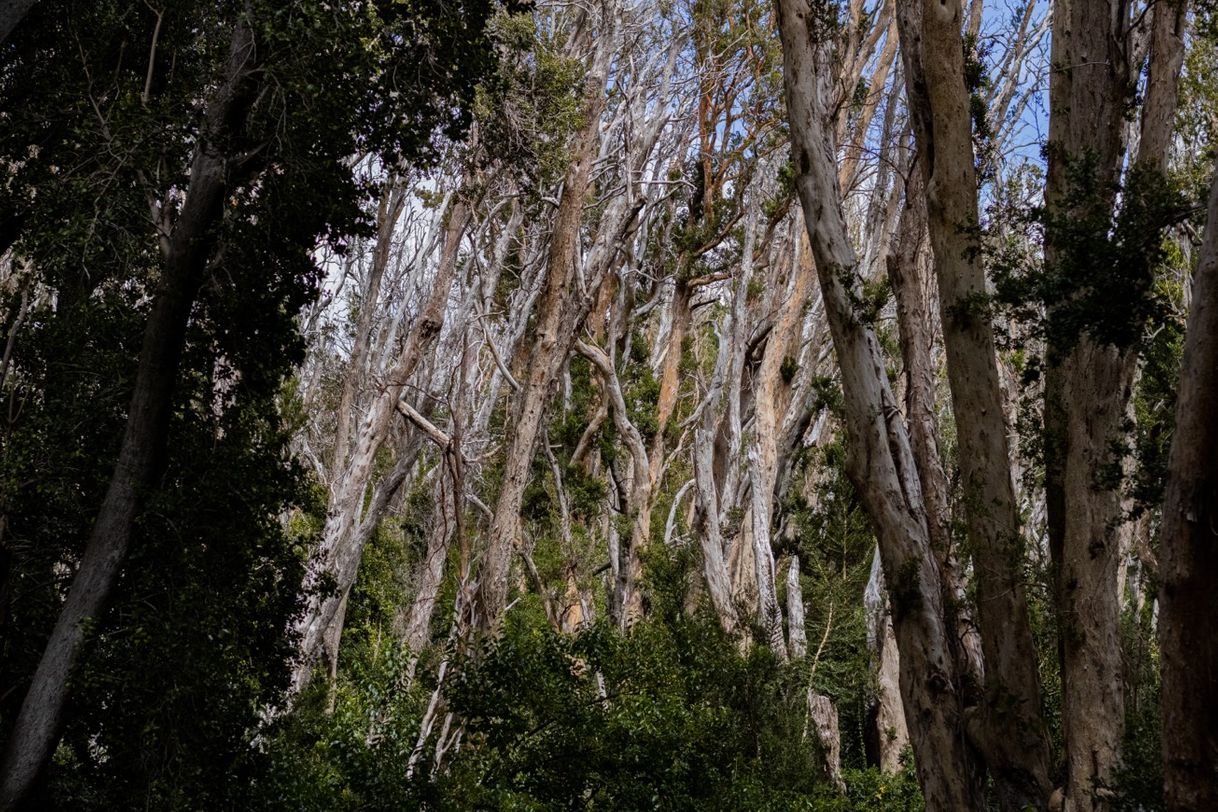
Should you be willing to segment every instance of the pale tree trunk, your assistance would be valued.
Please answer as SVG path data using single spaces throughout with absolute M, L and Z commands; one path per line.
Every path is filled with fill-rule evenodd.
M 377 455 L 385 442 L 406 386 L 421 360 L 440 334 L 457 267 L 458 247 L 472 214 L 469 204 L 457 197 L 450 209 L 431 290 L 403 341 L 395 363 L 384 375 L 384 386 L 374 399 L 361 425 L 353 452 L 332 486 L 321 546 L 306 574 L 304 589 L 309 596 L 306 608 L 294 625 L 300 639 L 290 687 L 290 696 L 295 696 L 307 685 L 319 656 L 333 662 L 338 653 L 335 646 L 326 644 L 326 640 L 337 642 L 341 635 L 342 605 L 355 580 L 368 536 L 354 533 Z M 324 576 L 333 577 L 336 591 L 323 597 L 316 593 L 316 586 Z M 329 632 L 334 625 L 340 626 L 339 633 Z M 363 521 L 376 520 L 375 516 L 365 516 Z
M 963 673 L 979 688 L 983 677 L 981 645 L 966 600 L 965 582 L 949 532 L 948 479 L 942 463 L 941 447 L 936 418 L 936 366 L 932 357 L 936 320 L 932 314 L 925 202 L 920 172 L 913 172 L 909 179 L 893 249 L 886 258 L 888 280 L 894 292 L 905 383 L 905 416 L 921 484 L 930 540 L 941 570 L 943 598 L 948 626 L 956 631 L 953 638 L 954 656 Z
M 723 628 L 730 633 L 739 627 L 737 579 L 734 575 L 745 571 L 752 573 L 752 548 L 744 549 L 743 538 L 737 539 L 729 554 L 723 532 L 725 517 L 734 504 L 734 477 L 730 474 L 737 466 L 740 438 L 740 384 L 747 338 L 747 293 L 753 273 L 756 229 L 745 228 L 741 262 L 731 298 L 730 330 L 716 324 L 717 356 L 708 391 L 699 408 L 701 413 L 694 437 L 694 465 L 699 509 L 702 525 L 698 534 L 701 544 L 704 576 L 712 604 Z M 745 559 L 748 567 L 740 566 Z
M 828 113 L 832 72 L 830 38 L 812 8 L 801 0 L 779 0 L 777 5 L 784 60 L 784 76 L 797 190 L 801 202 L 841 374 L 848 444 L 847 471 L 871 517 L 881 547 L 883 564 L 892 595 L 895 631 L 902 655 L 901 687 L 925 802 L 930 809 L 977 809 L 981 798 L 972 758 L 960 734 L 962 713 L 949 637 L 953 633 L 944 623 L 939 571 L 930 543 L 917 473 L 908 439 L 887 381 L 885 360 L 871 326 L 861 321 L 854 304 L 858 299 L 857 259 L 843 220 Z
M 800 578 L 800 563 L 797 556 L 792 556 L 790 561 L 786 580 L 789 650 L 791 659 L 798 660 L 807 656 L 806 618 Z
M 888 75 L 895 60 L 898 43 L 898 38 L 894 20 L 889 25 L 885 37 L 884 47 L 877 58 L 877 62 L 868 80 L 868 95 L 855 120 L 850 141 L 853 147 L 847 150 L 841 163 L 838 175 L 840 189 L 847 190 L 852 188 L 857 177 L 864 153 L 863 147 L 867 140 L 867 134 L 884 93 Z
M 846 787 L 841 775 L 841 744 L 838 713 L 830 698 L 813 692 L 810 687 L 807 696 L 809 720 L 817 738 L 823 770 L 829 780 L 839 792 L 844 792 Z
M 590 361 L 602 379 L 615 427 L 627 448 L 633 463 L 628 497 L 624 511 L 631 519 L 631 537 L 621 565 L 624 571 L 615 603 L 621 608 L 620 623 L 627 627 L 642 616 L 641 597 L 636 587 L 641 576 L 642 554 L 650 539 L 650 513 L 651 481 L 649 460 L 643 440 L 638 430 L 630 420 L 619 380 L 610 360 L 601 349 L 577 340 L 576 346 L 580 354 Z
M 365 378 L 364 372 L 370 347 L 383 276 L 390 257 L 396 225 L 401 216 L 407 198 L 401 184 L 395 177 L 389 179 L 379 202 L 377 216 L 377 235 L 368 272 L 359 302 L 359 309 L 353 344 L 345 376 L 337 415 L 334 444 L 329 469 L 334 476 L 340 476 L 348 461 L 350 431 L 357 391 Z
M 783 635 L 782 615 L 776 596 L 775 564 L 771 539 L 771 524 L 777 469 L 778 414 L 784 411 L 791 387 L 781 379 L 781 368 L 793 346 L 797 349 L 802 330 L 802 315 L 812 284 L 814 273 L 810 259 L 793 246 L 786 284 L 780 288 L 781 302 L 775 302 L 780 312 L 770 331 L 761 363 L 754 380 L 754 409 L 753 442 L 748 453 L 750 479 L 752 538 L 758 597 L 759 618 L 772 649 L 781 660 L 787 656 Z
M 233 30 L 227 62 L 219 86 L 209 101 L 193 158 L 185 202 L 161 243 L 162 272 L 144 331 L 131 402 L 116 465 L 67 596 L 10 733 L 3 762 L 0 808 L 16 808 L 27 796 L 57 744 L 70 683 L 90 622 L 101 618 L 124 563 L 144 492 L 155 483 L 164 461 L 174 391 L 190 315 L 220 229 L 226 195 L 237 174 L 254 171 L 225 152 L 225 146 L 239 141 L 257 94 L 254 34 L 243 20 Z
M 1170 812 L 1218 808 L 1218 604 L 1214 592 L 1218 577 L 1218 333 L 1218 173 L 1210 191 L 1207 223 L 1193 286 L 1176 409 L 1176 424 L 1170 453 L 1160 541 L 1159 636 L 1162 655 L 1162 716 L 1165 804 Z
M 911 743 L 900 692 L 900 658 L 884 588 L 880 554 L 877 547 L 873 560 L 869 579 L 864 598 L 867 614 L 869 643 L 876 661 L 877 699 L 876 729 L 880 769 L 887 774 L 894 774 L 902 770 L 901 758 L 905 749 Z
M 438 599 L 456 523 L 455 508 L 456 494 L 446 494 L 444 485 L 445 475 L 442 471 L 437 476 L 434 494 L 437 507 L 428 537 L 428 543 L 405 628 L 402 637 L 410 651 L 418 654 L 429 641 L 434 610 Z
M 879 740 L 879 758 L 881 771 L 894 775 L 903 769 L 902 759 L 905 749 L 910 743 L 910 736 L 903 707 L 900 698 L 900 657 L 891 617 L 886 612 L 882 620 L 878 645 L 879 668 L 877 673 L 879 704 L 876 723 Z
M 708 392 L 701 406 L 702 413 L 695 433 L 693 453 L 698 510 L 701 526 L 695 530 L 701 546 L 703 573 L 711 603 L 722 627 L 729 633 L 734 632 L 740 622 L 732 594 L 732 586 L 722 531 L 720 497 L 714 463 L 715 449 L 719 423 L 719 405 L 722 399 L 731 351 L 729 336 L 720 332 L 716 363 Z
M 984 656 L 985 697 L 981 740 L 973 742 L 983 753 L 1003 809 L 1045 808 L 1049 793 L 1049 741 L 1042 716 L 1037 661 L 1023 580 L 1023 550 L 1010 462 L 1010 453 L 992 324 L 983 303 L 987 290 L 979 236 L 978 199 L 968 90 L 965 85 L 962 9 L 959 0 L 900 0 L 897 15 L 902 42 L 911 120 L 919 147 L 916 157 L 925 183 L 929 230 L 938 279 L 940 312 L 955 422 L 959 441 L 964 507 L 977 584 L 977 609 Z
M 1097 481 L 1097 472 L 1112 467 L 1113 450 L 1121 439 L 1136 358 L 1134 351 L 1101 342 L 1088 334 L 1067 337 L 1053 334 L 1054 303 L 1048 303 L 1051 331 L 1045 375 L 1045 470 L 1047 527 L 1054 568 L 1063 684 L 1062 717 L 1067 769 L 1064 803 L 1066 810 L 1108 810 L 1124 729 L 1124 696 L 1119 628 L 1120 598 L 1117 589 L 1122 513 L 1119 489 Z M 1052 9 L 1050 111 L 1046 207 L 1051 219 L 1062 220 L 1091 212 L 1110 213 L 1115 203 L 1113 191 L 1125 153 L 1126 110 L 1135 72 L 1128 53 L 1127 6 L 1118 0 L 1059 0 Z M 1086 157 L 1092 162 L 1096 192 L 1084 201 L 1072 200 L 1070 165 Z M 1045 241 L 1045 264 L 1055 269 L 1074 247 L 1048 228 Z

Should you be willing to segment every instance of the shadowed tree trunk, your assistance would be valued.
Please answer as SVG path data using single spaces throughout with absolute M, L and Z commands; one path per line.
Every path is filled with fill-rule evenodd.
M 15 29 L 39 0 L 0 0 L 0 43 L 5 42 Z
M 190 182 L 184 203 L 169 233 L 161 238 L 162 271 L 145 327 L 133 391 L 118 459 L 77 571 L 10 734 L 4 759 L 0 808 L 16 808 L 29 793 L 57 743 L 71 676 L 91 622 L 101 618 L 127 555 L 133 528 L 147 490 L 154 486 L 163 465 L 174 391 L 191 311 L 216 244 L 226 194 L 239 171 L 247 176 L 255 169 L 248 160 L 242 164 L 232 153 L 256 97 L 256 58 L 253 32 L 244 21 L 234 27 L 223 77 L 207 106 L 204 123 L 191 163 Z
M 1209 196 L 1207 226 L 1195 275 L 1176 408 L 1176 426 L 1169 458 L 1160 547 L 1159 632 L 1162 655 L 1162 715 L 1165 803 L 1170 812 L 1218 808 L 1218 604 L 1214 592 L 1218 577 L 1218 333 L 1218 173 Z
M 1067 765 L 1065 807 L 1084 811 L 1109 809 L 1120 754 L 1125 712 L 1117 569 L 1121 561 L 1123 510 L 1119 484 L 1101 479 L 1101 471 L 1122 471 L 1119 452 L 1137 360 L 1137 340 L 1117 340 L 1095 335 L 1092 327 L 1070 323 L 1079 296 L 1090 294 L 1097 275 L 1111 270 L 1089 268 L 1090 257 L 1067 225 L 1109 220 L 1117 204 L 1116 191 L 1126 153 L 1127 118 L 1141 65 L 1138 37 L 1130 30 L 1129 6 L 1117 0 L 1066 0 L 1053 5 L 1046 208 L 1045 265 L 1068 289 L 1067 295 L 1048 303 L 1049 339 L 1046 353 L 1044 431 L 1047 529 L 1054 568 L 1063 686 L 1062 719 Z M 1163 168 L 1176 105 L 1177 56 L 1173 56 L 1176 7 L 1156 6 L 1151 73 L 1143 115 L 1144 147 L 1137 162 L 1150 171 Z M 1133 337 L 1142 333 L 1145 316 L 1118 306 L 1103 315 L 1107 327 Z M 1125 268 L 1126 301 L 1137 302 L 1150 289 L 1153 267 Z M 1108 229 L 1083 239 L 1109 239 Z

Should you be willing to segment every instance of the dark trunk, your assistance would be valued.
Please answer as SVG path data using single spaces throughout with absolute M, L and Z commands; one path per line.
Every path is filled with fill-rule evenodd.
M 1210 193 L 1208 221 L 1193 288 L 1176 409 L 1176 426 L 1170 455 L 1161 534 L 1159 627 L 1162 658 L 1162 716 L 1165 805 L 1171 811 L 1218 809 L 1218 603 L 1213 592 L 1218 581 L 1218 336 L 1218 185 L 1215 181 Z
M 224 81 L 210 105 L 191 169 L 191 181 L 186 200 L 163 254 L 163 271 L 145 328 L 134 388 L 118 460 L 72 585 L 13 726 L 4 758 L 0 808 L 17 808 L 30 792 L 56 745 L 69 692 L 69 682 L 91 622 L 101 617 L 125 559 L 143 496 L 154 485 L 163 464 L 174 389 L 192 307 L 214 247 L 229 175 L 225 147 L 242 127 L 253 101 L 253 35 L 248 26 L 241 24 L 234 30 Z

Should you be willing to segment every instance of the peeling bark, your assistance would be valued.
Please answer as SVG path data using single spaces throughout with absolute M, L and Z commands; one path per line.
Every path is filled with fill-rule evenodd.
M 847 471 L 874 524 L 894 605 L 894 627 L 902 655 L 901 687 L 907 718 L 914 720 L 911 731 L 920 782 L 928 809 L 976 809 L 981 798 L 972 758 L 960 736 L 961 705 L 940 594 L 940 574 L 931 547 L 916 468 L 904 426 L 888 384 L 884 359 L 871 326 L 861 320 L 854 304 L 858 299 L 857 259 L 847 234 L 841 207 L 828 111 L 831 56 L 829 38 L 818 31 L 814 10 L 803 0 L 779 0 L 777 7 L 784 58 L 784 75 L 796 182 L 841 372 L 848 441 Z

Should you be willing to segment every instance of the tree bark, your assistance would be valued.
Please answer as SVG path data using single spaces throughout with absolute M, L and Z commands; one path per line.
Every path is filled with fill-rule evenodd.
M 860 320 L 855 252 L 845 229 L 828 116 L 831 78 L 831 41 L 824 23 L 805 0 L 778 0 L 777 7 L 784 58 L 784 77 L 797 190 L 802 206 L 841 374 L 849 446 L 847 471 L 872 519 L 879 541 L 886 578 L 893 596 L 894 626 L 901 652 L 901 688 L 925 802 L 930 809 L 977 809 L 981 796 L 972 759 L 961 736 L 961 710 L 956 671 L 943 615 L 938 567 L 931 547 L 916 469 L 905 430 L 887 380 L 885 362 L 872 327 Z
M 880 555 L 877 547 L 873 560 L 869 579 L 864 596 L 868 627 L 868 641 L 876 661 L 877 707 L 875 724 L 878 741 L 878 759 L 881 772 L 894 775 L 902 770 L 902 755 L 911 742 L 900 693 L 900 655 L 895 637 L 891 615 L 884 589 Z
M 300 640 L 291 680 L 290 696 L 295 696 L 307 685 L 319 656 L 336 657 L 337 651 L 324 645 L 327 639 L 337 642 L 341 635 L 328 632 L 333 625 L 342 625 L 341 607 L 356 578 L 364 547 L 370 535 L 354 533 L 377 454 L 385 442 L 404 390 L 420 361 L 440 334 L 456 271 L 459 244 L 472 217 L 471 205 L 458 197 L 451 206 L 431 292 L 411 326 L 397 356 L 398 360 L 386 374 L 384 387 L 377 395 L 360 427 L 354 450 L 332 487 L 321 545 L 305 577 L 303 588 L 309 599 L 305 610 L 294 624 Z M 333 578 L 336 588 L 331 594 L 321 595 L 316 588 L 325 574 Z
M 937 371 L 932 354 L 935 341 L 935 318 L 929 302 L 931 298 L 924 185 L 919 172 L 914 171 L 908 180 L 903 207 L 893 248 L 886 258 L 887 274 L 894 293 L 905 383 L 905 416 L 921 483 L 931 545 L 940 568 L 947 625 L 956 631 L 953 641 L 956 660 L 963 676 L 980 688 L 983 677 L 981 644 L 966 601 L 966 586 L 949 530 L 950 515 L 948 502 L 949 482 L 942 461 L 940 437 L 936 419 L 937 405 Z
M 925 185 L 929 228 L 939 287 L 939 302 L 954 416 L 959 440 L 964 507 L 977 584 L 977 607 L 985 664 L 984 737 L 977 745 L 983 751 L 1003 810 L 1044 809 L 1049 795 L 1049 741 L 1042 716 L 1037 661 L 1022 575 L 1023 554 L 992 324 L 985 304 L 986 280 L 981 261 L 977 182 L 972 144 L 969 92 L 965 80 L 962 10 L 959 0 L 901 0 L 897 11 L 911 118 L 918 145 L 917 159 Z
M 192 160 L 188 194 L 171 232 L 162 242 L 162 273 L 144 331 L 132 397 L 118 459 L 68 595 L 38 665 L 11 732 L 4 757 L 0 807 L 15 808 L 27 797 L 57 743 L 71 676 L 91 624 L 101 618 L 125 560 L 143 497 L 156 481 L 163 466 L 173 398 L 190 314 L 216 243 L 227 190 L 233 181 L 231 146 L 241 134 L 256 96 L 254 35 L 247 22 L 236 23 L 220 85 L 208 104 L 202 129 Z M 254 168 L 248 163 L 241 169 L 248 174 Z
M 576 275 L 580 226 L 593 163 L 597 156 L 612 36 L 612 32 L 602 32 L 593 63 L 586 78 L 582 114 L 584 123 L 573 144 L 571 165 L 566 172 L 546 262 L 546 277 L 537 314 L 536 339 L 529 351 L 526 370 L 512 405 L 502 483 L 494 510 L 489 544 L 482 566 L 478 594 L 482 622 L 491 628 L 500 621 L 507 602 L 509 567 L 513 552 L 521 543 L 520 509 L 549 392 L 574 338 L 574 330 L 590 306 L 579 308 Z M 572 313 L 581 308 L 584 314 Z
M 1112 450 L 1121 439 L 1136 357 L 1132 350 L 1101 342 L 1086 333 L 1066 340 L 1052 334 L 1046 351 L 1044 431 L 1047 530 L 1054 569 L 1063 687 L 1062 718 L 1067 768 L 1065 808 L 1085 812 L 1108 809 L 1124 728 L 1124 706 L 1116 571 L 1120 560 L 1121 498 L 1117 488 L 1097 482 L 1097 472 L 1112 465 Z M 1127 6 L 1118 0 L 1059 0 L 1052 9 L 1049 145 L 1045 200 L 1051 223 L 1091 212 L 1111 212 L 1115 203 L 1115 189 L 1125 152 L 1126 112 L 1136 75 L 1128 53 Z M 1071 167 L 1085 158 L 1091 162 L 1095 192 L 1083 201 L 1072 201 Z M 1051 227 L 1045 231 L 1045 266 L 1059 270 L 1070 245 Z M 1051 323 L 1058 302 L 1047 305 Z
M 719 405 L 722 399 L 731 352 L 730 337 L 721 333 L 719 337 L 717 357 L 709 390 L 701 406 L 702 415 L 694 437 L 693 462 L 701 526 L 696 533 L 701 546 L 703 574 L 712 605 L 722 627 L 730 634 L 738 627 L 739 619 L 732 593 L 732 584 L 726 557 L 722 530 L 720 497 L 714 462 L 716 440 L 720 420 Z M 743 284 L 737 288 L 743 291 Z
M 624 511 L 631 519 L 631 534 L 622 564 L 623 572 L 615 602 L 621 609 L 619 620 L 623 626 L 628 626 L 642 616 L 641 597 L 636 587 L 642 572 L 642 553 L 650 540 L 650 501 L 652 489 L 648 456 L 641 434 L 630 420 L 620 382 L 608 356 L 599 348 L 578 340 L 576 346 L 580 354 L 590 361 L 602 379 L 606 396 L 615 427 L 631 457 L 632 463 L 628 496 Z
M 1218 577 L 1218 269 L 1218 173 L 1210 191 L 1205 234 L 1195 275 L 1176 408 L 1176 424 L 1169 458 L 1160 543 L 1159 633 L 1162 658 L 1162 716 L 1165 804 L 1169 811 L 1218 809 L 1218 604 L 1213 593 Z
M 1187 24 L 1187 2 L 1183 0 L 1159 0 L 1154 4 L 1147 80 L 1138 147 L 1137 161 L 1162 172 L 1166 171 L 1178 100 L 1178 83 L 1185 56 L 1184 38 Z
M 800 578 L 800 565 L 798 556 L 792 556 L 790 562 L 786 579 L 789 652 L 791 659 L 798 660 L 807 656 L 806 618 Z
M 841 775 L 841 742 L 838 713 L 829 697 L 815 693 L 809 688 L 807 697 L 809 720 L 814 729 L 819 747 L 822 766 L 826 776 L 839 792 L 844 792 L 846 787 Z
M 750 480 L 752 535 L 760 621 L 773 651 L 783 660 L 788 652 L 783 639 L 782 613 L 777 600 L 774 553 L 771 538 L 774 495 L 777 477 L 778 414 L 785 411 L 786 401 L 790 396 L 790 386 L 781 379 L 782 367 L 793 344 L 798 346 L 802 325 L 801 317 L 811 289 L 814 272 L 811 260 L 793 245 L 786 284 L 776 291 L 776 300 L 772 306 L 780 312 L 770 331 L 760 365 L 754 379 L 754 412 L 753 441 L 748 453 Z

